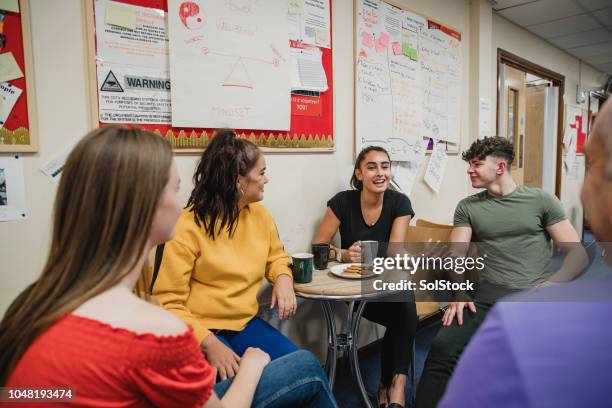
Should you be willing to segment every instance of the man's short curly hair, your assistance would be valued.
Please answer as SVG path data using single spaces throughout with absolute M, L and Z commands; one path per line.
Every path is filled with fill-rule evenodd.
M 497 136 L 487 137 L 473 142 L 470 148 L 462 153 L 462 159 L 467 162 L 474 159 L 482 160 L 489 156 L 497 157 L 506 161 L 510 168 L 515 156 L 513 144 L 508 139 Z

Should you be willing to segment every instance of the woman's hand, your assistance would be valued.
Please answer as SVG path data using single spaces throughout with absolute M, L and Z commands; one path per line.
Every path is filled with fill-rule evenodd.
M 293 280 L 289 275 L 281 274 L 277 278 L 273 288 L 270 309 L 273 309 L 277 303 L 278 305 L 278 314 L 280 319 L 284 320 L 295 314 L 297 309 L 297 302 L 293 287 Z
M 252 347 L 247 348 L 242 357 L 240 365 L 242 367 L 252 364 L 262 370 L 270 361 L 270 356 L 264 351 L 258 348 Z
M 361 263 L 361 241 L 356 241 L 358 242 L 353 243 L 346 253 L 343 254 L 343 262 L 348 255 L 348 262 L 355 263 Z
M 217 369 L 221 380 L 232 378 L 237 374 L 239 366 L 240 358 L 236 353 L 228 347 L 213 334 L 209 334 L 201 343 L 201 347 L 209 363 Z

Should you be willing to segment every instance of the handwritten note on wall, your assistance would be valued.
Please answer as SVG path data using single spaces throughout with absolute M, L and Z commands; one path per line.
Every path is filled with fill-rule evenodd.
M 415 159 L 414 151 L 418 142 L 424 137 L 456 143 L 460 141 L 460 106 L 462 53 L 460 33 L 433 22 L 418 14 L 401 9 L 380 0 L 358 0 L 356 40 L 356 145 L 358 150 L 369 145 L 381 145 L 389 150 L 392 160 L 411 161 Z
M 440 187 L 443 179 L 448 159 L 446 153 L 444 144 L 434 140 L 434 145 L 431 158 L 426 171 L 424 178 L 425 183 L 437 193 L 440 191 Z
M 179 127 L 194 127 L 215 128 L 230 127 L 244 129 L 290 130 L 291 59 L 289 55 L 288 30 L 288 9 L 287 0 L 267 0 L 263 2 L 249 2 L 248 6 L 238 7 L 232 2 L 200 1 L 199 6 L 185 9 L 185 3 L 179 0 L 169 0 L 168 5 L 168 25 L 170 37 L 170 67 L 171 73 L 172 125 Z

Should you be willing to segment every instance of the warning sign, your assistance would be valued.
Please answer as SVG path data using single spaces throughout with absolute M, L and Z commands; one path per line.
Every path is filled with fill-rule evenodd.
M 124 91 L 120 84 L 115 76 L 112 71 L 109 71 L 100 89 L 101 91 L 116 92 L 124 92 Z
M 127 66 L 118 64 L 98 63 L 98 79 L 100 92 L 98 92 L 99 108 L 99 121 L 103 123 L 116 123 L 127 124 L 131 123 L 150 124 L 171 124 L 170 82 L 168 71 L 152 68 Z

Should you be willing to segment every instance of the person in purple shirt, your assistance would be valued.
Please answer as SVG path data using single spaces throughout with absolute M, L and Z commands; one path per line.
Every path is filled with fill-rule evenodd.
M 612 277 L 594 280 L 582 280 L 512 296 L 509 301 L 496 304 L 461 357 L 439 407 L 612 407 Z M 612 140 L 612 100 L 608 100 L 601 108 L 586 150 L 587 170 L 582 191 L 582 200 L 591 228 L 605 250 L 604 260 L 612 266 Z

